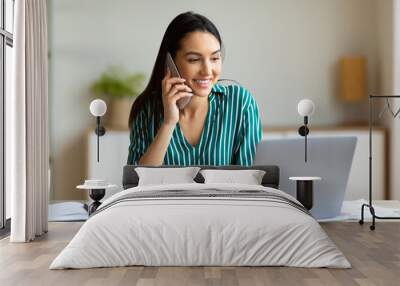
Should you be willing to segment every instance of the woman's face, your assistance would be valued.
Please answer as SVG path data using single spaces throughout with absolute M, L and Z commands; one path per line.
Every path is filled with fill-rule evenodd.
M 206 32 L 196 31 L 188 34 L 181 40 L 180 47 L 176 54 L 175 62 L 182 78 L 186 79 L 186 84 L 190 86 L 196 96 L 205 97 L 209 95 L 213 86 L 219 79 L 222 67 L 221 50 L 220 44 L 216 37 L 210 33 Z

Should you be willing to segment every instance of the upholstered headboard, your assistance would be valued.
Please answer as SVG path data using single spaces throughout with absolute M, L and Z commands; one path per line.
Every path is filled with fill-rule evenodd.
M 279 167 L 270 165 L 268 166 L 257 166 L 245 167 L 237 165 L 233 165 L 229 166 L 197 166 L 203 169 L 211 169 L 234 170 L 238 170 L 255 169 L 267 171 L 262 180 L 262 185 L 267 187 L 278 188 L 279 186 Z M 123 171 L 123 188 L 125 189 L 137 186 L 139 179 L 137 174 L 135 171 L 136 165 L 125 165 Z M 204 183 L 204 179 L 200 173 L 193 179 L 199 183 Z M 180 166 L 160 166 L 156 168 L 171 168 L 178 167 Z

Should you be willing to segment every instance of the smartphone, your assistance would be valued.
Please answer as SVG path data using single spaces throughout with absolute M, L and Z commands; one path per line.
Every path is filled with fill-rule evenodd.
M 174 62 L 170 53 L 168 52 L 166 56 L 166 65 L 169 69 L 172 77 L 177 77 L 181 78 L 181 77 L 177 68 Z M 180 98 L 177 102 L 177 105 L 179 109 L 183 109 L 190 101 L 191 100 L 191 96 L 187 96 L 187 97 Z

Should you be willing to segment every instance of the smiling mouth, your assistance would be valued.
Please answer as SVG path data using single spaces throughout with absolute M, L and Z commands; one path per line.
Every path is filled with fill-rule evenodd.
M 211 79 L 196 79 L 192 81 L 194 82 L 194 83 L 201 88 L 205 88 L 209 87 L 209 86 L 212 81 Z

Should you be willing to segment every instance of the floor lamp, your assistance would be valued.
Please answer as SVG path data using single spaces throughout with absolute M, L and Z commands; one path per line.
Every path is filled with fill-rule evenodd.
M 369 199 L 368 204 L 363 204 L 361 207 L 361 219 L 358 221 L 361 226 L 364 222 L 364 209 L 365 207 L 369 208 L 370 212 L 372 216 L 372 225 L 370 225 L 370 230 L 375 230 L 375 219 L 388 219 L 386 220 L 394 219 L 400 219 L 400 217 L 384 217 L 376 215 L 374 207 L 372 201 L 372 139 L 373 117 L 373 100 L 385 99 L 386 103 L 384 108 L 379 116 L 381 117 L 385 112 L 389 112 L 395 119 L 400 112 L 400 109 L 396 112 L 393 111 L 388 100 L 400 98 L 400 95 L 384 95 L 380 96 L 374 95 L 370 95 L 369 98 Z

